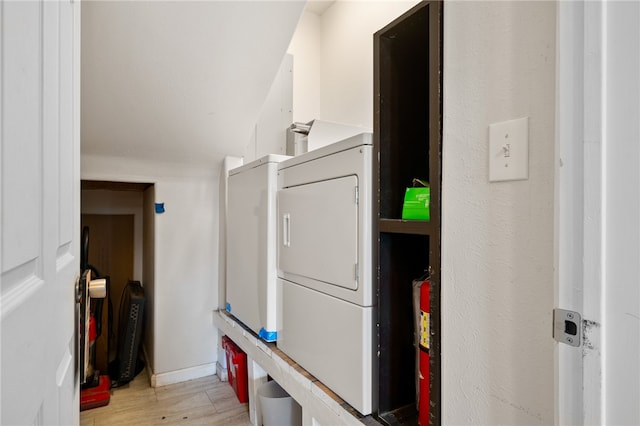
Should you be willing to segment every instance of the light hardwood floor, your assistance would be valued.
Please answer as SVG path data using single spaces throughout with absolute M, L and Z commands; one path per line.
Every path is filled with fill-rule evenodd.
M 251 424 L 249 420 L 248 404 L 239 402 L 229 382 L 221 382 L 215 375 L 163 387 L 151 388 L 146 371 L 142 371 L 131 383 L 123 387 L 112 389 L 111 397 L 109 405 L 81 412 L 80 417 L 81 426 L 96 425 L 232 425 L 247 426 Z

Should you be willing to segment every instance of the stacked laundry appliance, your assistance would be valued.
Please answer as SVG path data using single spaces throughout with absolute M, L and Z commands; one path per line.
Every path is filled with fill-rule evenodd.
M 372 267 L 372 134 L 363 133 L 294 157 L 270 156 L 231 171 L 229 177 L 227 241 L 227 310 L 266 341 L 276 341 L 280 349 L 362 414 L 367 415 L 377 409 L 373 391 L 376 387 L 375 350 L 376 299 Z
M 267 342 L 271 342 L 277 340 L 278 322 L 278 304 L 276 290 L 277 269 L 276 212 L 277 168 L 278 162 L 291 157 L 279 155 L 269 155 L 229 171 L 228 181 L 227 218 L 227 255 L 226 310 Z

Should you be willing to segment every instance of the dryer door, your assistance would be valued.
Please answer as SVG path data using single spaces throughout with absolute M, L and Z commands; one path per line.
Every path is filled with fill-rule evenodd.
M 333 285 L 352 290 L 358 290 L 358 178 L 352 175 L 283 189 L 278 193 L 279 227 L 279 271 L 286 276 L 292 274 L 322 283 Z

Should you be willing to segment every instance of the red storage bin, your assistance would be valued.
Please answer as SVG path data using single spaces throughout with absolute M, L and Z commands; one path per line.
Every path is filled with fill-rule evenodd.
M 247 367 L 247 363 L 246 354 L 227 336 L 222 336 L 222 346 L 225 350 L 227 365 L 228 379 L 236 394 L 240 402 L 243 403 L 248 402 L 248 390 Z

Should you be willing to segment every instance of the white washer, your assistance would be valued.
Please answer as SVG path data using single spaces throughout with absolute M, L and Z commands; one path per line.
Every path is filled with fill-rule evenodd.
M 282 293 L 282 322 L 277 344 L 284 352 L 321 381 L 362 414 L 368 415 L 376 408 L 374 397 L 375 294 L 372 277 L 372 194 L 372 145 L 370 133 L 364 133 L 284 161 L 278 165 L 278 286 Z
M 226 310 L 266 341 L 276 341 L 278 332 L 278 302 L 276 286 L 277 273 L 276 254 L 276 213 L 277 163 L 291 157 L 278 155 L 269 155 L 229 171 L 227 209 L 227 251 Z

